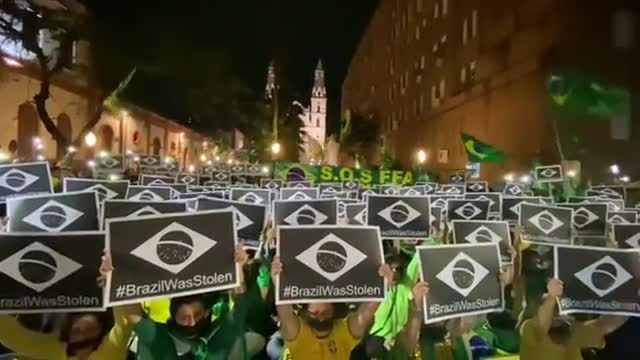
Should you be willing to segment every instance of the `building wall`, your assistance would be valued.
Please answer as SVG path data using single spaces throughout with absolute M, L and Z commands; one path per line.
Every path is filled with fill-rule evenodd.
M 631 5 L 632 1 L 524 0 L 382 0 L 355 54 L 343 87 L 343 110 L 349 109 L 381 124 L 398 160 L 409 167 L 417 149 L 426 149 L 429 154 L 428 167 L 443 175 L 465 167 L 467 161 L 460 137 L 461 132 L 468 133 L 507 152 L 509 160 L 501 165 L 482 165 L 482 178 L 493 180 L 510 171 L 527 171 L 534 159 L 550 164 L 559 161 L 553 124 L 557 116 L 551 110 L 545 86 L 549 75 L 556 69 L 579 69 L 606 83 L 635 90 L 640 84 L 633 65 L 638 59 L 638 35 L 632 48 L 622 49 L 613 45 L 614 12 Z M 591 162 L 586 168 L 594 177 L 611 162 L 623 163 L 625 168 L 640 175 L 640 168 L 629 154 L 640 149 L 640 145 L 630 140 L 636 126 L 629 118 L 627 140 L 614 140 L 612 126 L 606 121 L 559 121 L 560 137 L 566 154 L 569 158 Z M 439 162 L 437 155 L 448 150 L 448 162 Z M 637 22 L 640 18 L 636 12 L 635 35 L 639 34 Z M 581 146 L 573 146 L 575 138 L 581 138 Z

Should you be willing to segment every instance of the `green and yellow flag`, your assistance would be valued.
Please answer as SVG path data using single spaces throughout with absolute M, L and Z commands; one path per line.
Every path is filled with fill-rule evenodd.
M 487 163 L 504 161 L 506 157 L 503 152 L 488 144 L 481 142 L 477 138 L 461 132 L 462 141 L 468 157 L 469 162 L 474 163 L 484 162 Z
M 557 73 L 551 75 L 547 82 L 547 90 L 553 105 L 556 109 L 580 115 L 585 115 L 601 119 L 609 119 L 613 117 L 628 114 L 630 107 L 630 93 L 626 89 L 607 86 L 586 76 L 567 73 Z

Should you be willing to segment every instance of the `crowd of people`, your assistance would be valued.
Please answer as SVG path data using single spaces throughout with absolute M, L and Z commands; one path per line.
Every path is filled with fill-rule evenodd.
M 0 315 L 0 342 L 11 356 L 22 359 L 69 359 L 114 360 L 127 358 L 172 360 L 177 359 L 211 360 L 218 359 L 396 359 L 463 360 L 494 358 L 534 360 L 625 359 L 640 359 L 640 353 L 632 342 L 639 329 L 638 319 L 613 316 L 566 316 L 558 314 L 558 300 L 563 294 L 563 283 L 552 278 L 549 263 L 550 252 L 542 246 L 529 246 L 518 241 L 516 232 L 514 266 L 506 265 L 501 276 L 509 306 L 505 312 L 458 318 L 428 325 L 424 324 L 423 301 L 430 296 L 430 285 L 420 281 L 419 259 L 414 250 L 417 244 L 446 242 L 446 233 L 421 241 L 389 241 L 386 250 L 386 262 L 374 276 L 385 276 L 389 285 L 388 296 L 383 303 L 346 304 L 321 302 L 297 305 L 274 305 L 274 280 L 288 269 L 274 253 L 273 229 L 269 226 L 264 230 L 261 248 L 254 253 L 239 246 L 234 259 L 243 268 L 241 286 L 230 292 L 218 292 L 145 302 L 141 304 L 118 306 L 106 312 L 26 315 Z M 110 272 L 116 271 L 108 253 L 104 255 L 97 286 L 103 286 Z

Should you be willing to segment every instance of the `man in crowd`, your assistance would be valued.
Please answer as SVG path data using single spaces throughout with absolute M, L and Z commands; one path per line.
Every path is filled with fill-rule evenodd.
M 292 359 L 318 360 L 333 359 L 337 360 L 348 359 L 352 351 L 364 337 L 373 321 L 379 303 L 362 303 L 356 311 L 350 314 L 345 318 L 338 318 L 337 304 L 325 303 L 312 303 L 304 305 L 297 314 L 292 305 L 277 305 L 277 312 L 281 323 L 280 330 Z M 274 279 L 278 277 L 283 271 L 283 265 L 277 256 L 272 263 L 271 272 Z M 378 275 L 385 277 L 389 283 L 393 276 L 389 266 L 385 264 L 380 267 Z
M 605 344 L 605 336 L 613 332 L 624 324 L 627 318 L 616 316 L 601 316 L 597 319 L 584 322 L 577 322 L 569 316 L 558 315 L 557 304 L 563 293 L 563 283 L 557 279 L 551 279 L 547 285 L 547 293 L 533 318 L 524 322 L 521 331 L 522 335 L 521 342 L 521 360 L 582 360 L 582 350 L 590 348 L 602 348 Z

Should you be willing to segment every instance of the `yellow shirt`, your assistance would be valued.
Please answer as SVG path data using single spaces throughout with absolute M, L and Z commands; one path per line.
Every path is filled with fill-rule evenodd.
M 335 323 L 333 330 L 326 338 L 317 338 L 305 321 L 299 320 L 300 328 L 297 336 L 295 340 L 286 342 L 288 353 L 284 360 L 292 359 L 297 360 L 348 360 L 353 349 L 357 346 L 360 341 L 352 335 L 349 328 L 348 319 L 343 319 Z
M 543 333 L 539 327 L 535 318 L 524 322 L 521 331 L 521 344 L 520 359 L 525 360 L 583 360 L 581 350 L 587 348 L 603 348 L 605 344 L 604 338 L 601 331 L 593 321 L 574 324 L 571 329 L 571 335 L 566 345 L 558 345 L 553 342 L 546 333 Z
M 48 360 L 70 360 L 75 358 L 73 357 L 69 358 L 66 354 L 66 343 L 61 342 L 58 338 L 57 334 L 46 334 L 30 330 L 22 326 L 15 317 L 8 315 L 0 315 L 0 343 L 18 355 L 30 358 Z M 125 315 L 117 306 L 114 310 L 114 317 L 115 323 L 113 327 L 96 350 L 90 355 L 89 360 L 110 360 L 125 359 L 127 355 L 129 341 L 132 331 L 132 327 L 127 320 Z

